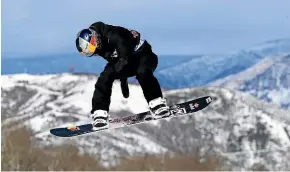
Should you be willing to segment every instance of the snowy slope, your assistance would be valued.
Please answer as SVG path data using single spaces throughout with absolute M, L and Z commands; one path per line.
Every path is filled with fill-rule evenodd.
M 268 169 L 277 170 L 289 169 L 289 163 L 286 159 L 290 158 L 289 149 L 290 143 L 288 134 L 290 127 L 290 112 L 281 109 L 277 106 L 263 102 L 245 93 L 215 87 L 207 88 L 191 88 L 168 91 L 164 92 L 170 104 L 181 102 L 207 95 L 214 97 L 214 102 L 206 109 L 192 116 L 162 121 L 158 123 L 154 122 L 144 125 L 105 132 L 101 134 L 90 134 L 69 139 L 56 138 L 50 135 L 48 131 L 52 127 L 74 123 L 79 123 L 90 120 L 88 113 L 90 109 L 90 101 L 97 76 L 83 74 L 79 75 L 64 74 L 60 75 L 45 75 L 41 76 L 21 74 L 22 75 L 9 75 L 1 76 L 2 102 L 1 106 L 3 125 L 7 125 L 13 121 L 15 125 L 26 124 L 32 127 L 41 146 L 51 146 L 65 142 L 71 142 L 77 145 L 81 150 L 100 155 L 104 164 L 113 163 L 118 156 L 146 153 L 179 152 L 186 152 L 193 151 L 199 148 L 201 154 L 214 153 L 226 158 L 227 166 L 237 170 L 248 169 L 257 164 L 265 165 Z M 126 115 L 147 110 L 147 106 L 139 85 L 130 85 L 131 97 L 127 100 L 122 98 L 119 83 L 115 82 L 113 90 L 112 101 L 112 115 Z
M 290 53 L 280 55 L 267 57 L 262 60 L 258 63 L 252 67 L 237 74 L 226 77 L 209 84 L 209 85 L 214 86 L 218 86 L 225 87 L 231 89 L 237 89 L 251 94 L 254 96 L 266 101 L 275 103 L 281 105 L 281 107 L 288 108 L 290 107 Z
M 290 39 L 281 39 L 262 43 L 264 44 L 254 45 L 253 47 L 244 49 L 244 50 L 217 55 L 209 55 L 199 56 L 191 59 L 192 60 L 181 63 L 179 63 L 174 66 L 162 69 L 156 72 L 156 76 L 160 79 L 163 86 L 167 88 L 182 88 L 192 86 L 201 86 L 222 78 L 226 77 L 230 75 L 236 74 L 249 68 L 259 62 L 267 56 L 271 56 L 290 52 Z

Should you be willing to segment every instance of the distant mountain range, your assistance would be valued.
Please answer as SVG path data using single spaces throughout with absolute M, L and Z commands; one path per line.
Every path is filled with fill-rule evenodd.
M 103 70 L 106 63 L 107 63 L 103 58 L 99 57 L 85 57 L 78 54 L 61 54 L 57 55 L 43 56 L 38 57 L 24 58 L 15 58 L 11 57 L 7 58 L 2 58 L 2 74 L 15 74 L 19 73 L 38 74 L 55 74 L 71 72 L 80 73 L 86 73 L 99 74 Z M 200 55 L 160 55 L 159 58 L 159 63 L 158 70 L 174 66 L 174 65 L 182 63 L 190 60 L 195 57 L 197 57 Z
M 266 42 L 243 50 L 217 55 L 201 55 L 183 56 L 179 55 L 163 56 L 159 56 L 159 65 L 155 73 L 156 76 L 159 80 L 162 87 L 168 89 L 184 88 L 188 87 L 208 85 L 226 87 L 247 92 L 259 98 L 270 102 L 274 102 L 285 108 L 290 108 L 290 96 L 289 85 L 290 81 L 289 70 L 290 39 L 281 39 Z M 10 58 L 2 59 L 2 74 L 28 73 L 31 74 L 52 74 L 65 73 L 69 71 L 84 73 L 90 73 L 97 74 L 102 71 L 106 63 L 104 59 L 86 58 L 76 54 L 71 55 L 64 55 L 34 58 L 19 59 Z M 135 80 L 130 79 L 131 83 Z
M 208 84 L 218 79 L 220 79 L 230 75 L 233 75 L 245 70 L 259 62 L 263 59 L 267 57 L 285 53 L 290 53 L 290 39 L 284 39 L 282 40 L 276 40 L 257 45 L 252 48 L 246 49 L 239 51 L 225 54 L 221 55 L 206 55 L 195 57 L 188 61 L 177 64 L 173 66 L 158 70 L 156 74 L 161 81 L 163 87 L 168 88 L 183 88 L 193 86 L 200 86 Z
M 269 102 L 273 102 L 285 108 L 290 108 L 290 53 L 286 54 L 278 55 L 263 58 L 263 59 L 253 66 L 247 69 L 236 74 L 230 75 L 224 78 L 217 80 L 207 85 L 211 86 L 218 86 L 226 88 L 238 90 L 249 93 L 256 97 Z
M 193 86 L 201 86 L 233 74 L 236 74 L 254 65 L 267 56 L 277 55 L 279 53 L 290 53 L 290 39 L 281 39 L 279 40 L 270 41 L 259 45 L 256 45 L 251 48 L 235 52 L 218 55 L 191 55 L 186 56 L 182 55 L 161 55 L 159 58 L 159 65 L 155 74 L 160 81 L 163 88 L 173 89 L 176 88 L 183 88 Z M 99 74 L 103 69 L 106 61 L 99 57 L 88 58 L 81 56 L 78 54 L 67 54 L 63 55 L 57 55 L 34 58 L 2 58 L 2 74 L 14 74 L 18 73 L 41 74 L 50 74 L 65 73 L 71 71 L 77 72 Z

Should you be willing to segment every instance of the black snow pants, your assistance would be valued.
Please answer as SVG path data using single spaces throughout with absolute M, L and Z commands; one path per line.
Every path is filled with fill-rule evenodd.
M 109 111 L 109 108 L 111 101 L 112 88 L 114 80 L 136 76 L 136 80 L 137 79 L 142 89 L 145 98 L 148 103 L 152 100 L 159 97 L 163 97 L 160 85 L 156 78 L 153 74 L 158 64 L 158 58 L 156 54 L 152 50 L 150 45 L 146 41 L 145 47 L 142 51 L 137 53 L 136 55 L 132 55 L 129 59 L 128 64 L 118 73 L 114 72 L 113 65 L 109 63 L 106 66 L 104 70 L 100 75 L 95 85 L 95 88 L 92 100 L 92 109 L 91 111 L 92 115 L 95 110 L 104 110 Z

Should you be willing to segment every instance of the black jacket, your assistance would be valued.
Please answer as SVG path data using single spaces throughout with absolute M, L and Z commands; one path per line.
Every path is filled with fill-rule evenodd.
M 94 30 L 99 34 L 101 38 L 102 47 L 100 50 L 96 50 L 95 54 L 102 57 L 108 61 L 110 63 L 111 63 L 115 64 L 116 70 L 121 70 L 123 66 L 127 64 L 128 60 L 134 53 L 138 53 L 138 51 L 142 51 L 143 48 L 145 43 L 148 44 L 145 40 L 142 44 L 142 41 L 144 40 L 140 40 L 140 33 L 136 31 L 127 29 L 123 27 L 106 24 L 102 22 L 96 22 L 91 25 L 89 28 Z M 137 51 L 135 49 L 138 44 L 142 45 L 141 46 Z

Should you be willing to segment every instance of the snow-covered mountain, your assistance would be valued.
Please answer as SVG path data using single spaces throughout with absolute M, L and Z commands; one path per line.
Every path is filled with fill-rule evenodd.
M 71 72 L 81 73 L 83 72 L 97 74 L 103 71 L 107 61 L 100 57 L 96 56 L 88 58 L 81 55 L 77 53 L 71 54 L 60 54 L 43 56 L 31 57 L 23 57 L 13 58 L 13 56 L 9 57 L 2 56 L 1 62 L 2 64 L 1 72 L 6 75 L 9 74 L 27 73 L 30 74 L 55 74 Z M 173 66 L 177 64 L 182 63 L 197 56 L 191 55 L 159 55 L 159 62 L 157 70 L 159 70 Z
M 155 74 L 163 88 L 173 89 L 180 88 L 184 88 L 194 86 L 201 86 L 222 78 L 238 73 L 245 70 L 259 62 L 266 57 L 276 55 L 280 53 L 290 53 L 290 39 L 278 39 L 251 46 L 250 48 L 243 47 L 239 50 L 232 52 L 225 52 L 224 54 L 214 55 L 159 55 L 159 62 Z M 91 73 L 96 74 L 100 73 L 103 69 L 106 63 L 101 57 L 91 58 L 85 58 L 77 54 L 58 54 L 60 55 L 55 55 L 33 58 L 14 58 L 10 57 L 2 59 L 2 68 L 1 70 L 2 74 L 14 74 L 18 73 L 41 74 L 56 74 L 70 71 Z
M 256 52 L 257 53 L 262 56 L 268 56 L 286 52 L 286 53 L 290 51 L 290 39 L 275 39 L 277 40 L 273 40 L 269 41 L 259 44 L 253 46 L 253 47 L 247 49 L 250 51 Z
M 50 128 L 71 123 L 82 123 L 86 121 L 90 121 L 89 114 L 92 93 L 97 76 L 84 74 L 74 75 L 70 74 L 52 75 L 34 75 L 20 74 L 1 76 L 1 83 L 2 95 L 1 99 L 2 125 L 10 126 L 13 122 L 13 126 L 25 124 L 33 128 L 36 138 L 42 146 L 51 146 L 65 142 L 71 142 L 75 144 L 83 151 L 87 151 L 101 157 L 104 164 L 112 163 L 121 155 L 130 155 L 146 153 L 179 152 L 187 152 L 199 150 L 201 155 L 213 153 L 225 158 L 225 166 L 236 170 L 249 169 L 254 166 L 262 165 L 271 170 L 287 170 L 290 166 L 288 159 L 290 158 L 289 148 L 290 144 L 289 136 L 290 128 L 290 111 L 284 110 L 275 105 L 261 101 L 248 94 L 217 87 L 202 88 L 190 88 L 166 91 L 164 93 L 170 104 L 181 102 L 210 94 L 214 99 L 213 103 L 205 109 L 191 116 L 184 117 L 143 124 L 133 127 L 120 129 L 102 133 L 85 135 L 68 139 L 54 137 L 48 133 Z M 141 88 L 137 85 L 129 85 L 131 93 L 128 99 L 122 98 L 119 82 L 115 82 L 113 88 L 111 111 L 112 115 L 126 115 L 147 110 L 147 106 Z
M 248 92 L 254 96 L 266 101 L 275 103 L 280 105 L 285 108 L 290 108 L 290 53 L 286 54 L 278 55 L 274 56 L 266 57 L 259 62 L 253 66 L 237 74 L 231 75 L 221 79 L 209 84 L 211 86 L 218 86 L 225 87 L 231 89 L 240 90 L 244 92 Z
M 249 68 L 256 64 L 268 56 L 272 56 L 281 54 L 286 53 L 290 53 L 290 39 L 280 39 L 267 42 L 239 51 L 218 55 L 209 55 L 199 56 L 195 57 L 188 61 L 183 62 L 167 68 L 161 69 L 156 72 L 156 75 L 159 79 L 163 87 L 170 88 L 181 88 L 193 86 L 201 86 L 212 82 L 219 79 L 232 75 L 236 74 Z

